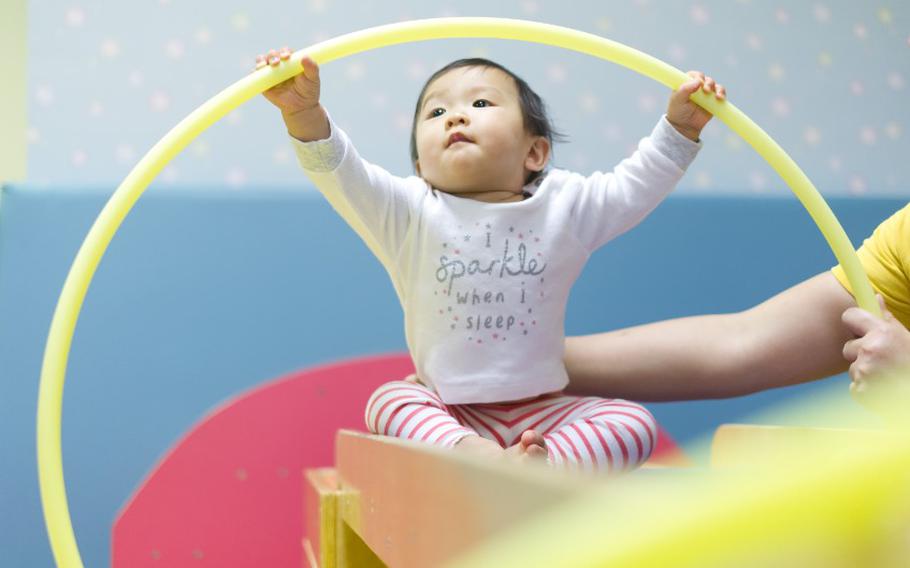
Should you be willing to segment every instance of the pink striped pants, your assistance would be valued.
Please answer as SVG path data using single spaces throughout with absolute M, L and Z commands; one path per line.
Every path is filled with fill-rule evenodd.
M 556 393 L 521 402 L 447 405 L 432 391 L 420 384 L 404 381 L 393 381 L 383 385 L 372 394 L 366 408 L 365 419 L 369 432 L 424 442 L 451 448 L 465 436 L 478 435 L 496 442 L 504 448 L 517 444 L 524 431 L 532 429 L 544 436 L 550 464 L 557 466 L 594 470 L 615 471 L 633 469 L 648 459 L 656 443 L 657 426 L 653 416 L 641 405 L 622 400 L 570 396 Z

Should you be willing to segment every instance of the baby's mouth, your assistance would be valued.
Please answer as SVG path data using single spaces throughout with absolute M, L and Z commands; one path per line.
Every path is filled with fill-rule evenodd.
M 458 142 L 463 142 L 472 143 L 473 141 L 468 138 L 468 137 L 461 133 L 454 133 L 450 135 L 447 141 L 446 148 Z

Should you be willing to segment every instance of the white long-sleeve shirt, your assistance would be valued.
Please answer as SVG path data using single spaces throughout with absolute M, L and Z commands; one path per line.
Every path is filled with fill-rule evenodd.
M 674 188 L 701 145 L 684 138 L 663 117 L 649 136 L 641 140 L 635 153 L 610 171 L 586 176 L 554 168 L 524 189 L 534 195 L 519 202 L 489 203 L 438 192 L 419 176 L 397 177 L 361 158 L 344 132 L 332 123 L 330 138 L 312 142 L 293 141 L 301 165 L 318 189 L 367 244 L 388 271 L 404 311 L 406 338 L 419 378 L 449 404 L 511 401 L 561 390 L 569 383 L 563 362 L 565 309 L 570 289 L 593 250 L 639 223 Z

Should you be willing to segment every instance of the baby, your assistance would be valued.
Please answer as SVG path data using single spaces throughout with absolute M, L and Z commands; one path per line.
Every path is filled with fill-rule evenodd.
M 563 363 L 565 306 L 571 286 L 594 250 L 639 223 L 673 189 L 700 148 L 698 137 L 711 115 L 688 100 L 699 87 L 724 100 L 725 88 L 698 72 L 670 97 L 667 113 L 633 154 L 608 173 L 596 172 L 588 176 L 547 167 L 555 135 L 542 100 L 522 79 L 500 65 L 482 58 L 454 61 L 431 76 L 418 97 L 411 136 L 411 155 L 417 175 L 401 179 L 361 158 L 344 132 L 331 120 L 319 101 L 319 67 L 305 56 L 302 73 L 268 90 L 264 96 L 280 109 L 303 169 L 321 192 L 370 247 L 388 271 L 404 311 L 407 342 L 417 370 L 414 378 L 386 383 L 373 394 L 365 410 L 369 431 L 487 455 L 506 456 L 517 460 L 544 459 L 555 466 L 608 471 L 635 468 L 648 458 L 656 442 L 657 426 L 651 414 L 640 405 L 622 400 L 563 395 L 568 379 Z M 280 64 L 291 56 L 287 48 L 258 58 L 257 67 Z

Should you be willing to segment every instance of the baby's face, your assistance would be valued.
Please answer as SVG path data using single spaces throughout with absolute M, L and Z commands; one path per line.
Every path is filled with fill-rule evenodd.
M 455 69 L 439 77 L 428 86 L 417 120 L 415 135 L 418 157 L 417 172 L 437 190 L 469 197 L 474 194 L 479 198 L 484 193 L 505 191 L 520 194 L 529 171 L 540 171 L 546 162 L 529 156 L 537 138 L 525 131 L 517 87 L 510 76 L 495 68 L 479 67 L 465 67 Z

